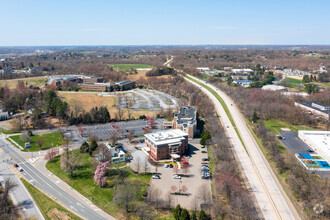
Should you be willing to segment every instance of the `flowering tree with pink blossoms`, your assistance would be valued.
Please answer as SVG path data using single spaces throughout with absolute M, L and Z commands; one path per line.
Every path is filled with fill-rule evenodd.
M 99 163 L 95 172 L 94 177 L 94 183 L 99 186 L 102 187 L 105 185 L 107 177 L 105 175 L 107 166 L 109 165 L 109 161 L 105 162 L 99 162 Z

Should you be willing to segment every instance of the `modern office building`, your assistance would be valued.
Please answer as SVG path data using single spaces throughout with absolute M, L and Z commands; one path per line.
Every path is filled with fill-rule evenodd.
M 178 129 L 172 130 L 164 130 L 152 133 L 145 134 L 145 146 L 151 157 L 156 160 L 171 159 L 178 159 L 189 151 L 188 138 L 188 134 Z
M 297 106 L 303 109 L 304 110 L 306 110 L 311 113 L 322 117 L 326 119 L 327 120 L 329 120 L 330 108 L 330 106 L 325 105 L 321 103 L 315 102 L 299 102 L 301 103 L 295 102 L 295 106 Z

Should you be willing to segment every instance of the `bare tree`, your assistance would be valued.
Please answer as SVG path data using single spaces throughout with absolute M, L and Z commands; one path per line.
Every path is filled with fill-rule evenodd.
M 17 186 L 18 185 L 9 178 L 6 178 L 4 181 L 4 187 L 3 191 L 0 191 L 0 219 L 19 219 L 20 215 L 19 211 L 21 207 L 20 205 L 16 206 L 11 202 L 9 200 L 9 195 Z
M 171 187 L 172 192 L 176 192 L 177 188 L 177 186 L 173 185 Z
M 209 189 L 206 184 L 204 184 L 199 187 L 197 195 L 200 200 L 201 200 L 203 204 L 208 204 L 210 203 L 210 199 L 211 195 Z
M 52 148 L 49 150 L 47 152 L 44 158 L 44 159 L 48 161 L 48 160 L 52 160 L 54 158 L 59 154 L 59 150 L 57 146 L 56 148 Z
M 141 162 L 142 162 L 140 157 L 136 157 L 136 159 L 134 159 L 135 169 L 136 167 L 136 171 L 139 175 L 141 167 Z
M 115 192 L 114 200 L 116 204 L 120 207 L 124 208 L 125 212 L 128 213 L 129 213 L 132 208 L 132 204 L 137 200 L 137 195 L 139 186 L 138 184 L 126 181 L 124 181 L 123 184 L 119 185 L 118 186 L 116 191 Z
M 69 173 L 71 177 L 73 177 L 73 173 L 75 170 L 79 165 L 81 161 L 82 157 L 82 156 L 79 151 L 73 151 L 69 152 L 68 150 L 64 150 L 65 153 L 61 155 L 61 167 L 65 169 L 65 171 Z M 68 149 L 67 147 L 66 149 Z
M 119 132 L 113 131 L 112 131 L 110 135 L 110 141 L 112 145 L 112 146 L 116 146 L 115 145 L 118 141 L 119 140 L 118 133 Z
M 181 191 L 185 193 L 189 190 L 188 189 L 187 186 L 183 185 L 181 188 Z
M 109 161 L 111 162 L 112 155 L 108 147 L 104 144 L 100 144 L 98 147 L 97 151 L 99 155 L 100 159 L 100 162 L 104 162 Z
M 71 102 L 71 106 L 70 104 L 73 113 L 73 117 L 76 118 L 78 118 L 79 114 L 83 112 L 83 108 L 81 102 L 77 101 L 78 100 L 74 100 L 72 104 Z
M 135 134 L 134 130 L 130 130 L 127 136 L 128 140 L 131 141 L 132 141 L 134 137 L 134 132 Z
M 40 149 L 41 150 L 43 145 L 45 141 L 44 139 L 38 139 L 36 142 L 37 145 Z
M 166 195 L 165 202 L 165 208 L 170 210 L 172 207 L 174 200 L 173 202 L 173 197 L 171 193 L 169 191 Z
M 150 166 L 149 165 L 148 159 L 146 156 L 143 160 L 143 167 L 145 175 Z
M 160 189 L 155 187 L 155 185 L 151 185 L 151 187 L 149 189 L 149 201 L 156 206 L 157 211 L 159 207 L 162 202 L 161 197 L 161 191 Z

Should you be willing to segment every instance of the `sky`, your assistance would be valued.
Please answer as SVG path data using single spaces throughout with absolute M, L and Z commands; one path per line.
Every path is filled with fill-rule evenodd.
M 165 0 L 63 0 L 0 0 L 0 46 L 42 46 L 65 45 L 203 45 L 207 44 L 222 45 L 298 45 L 330 44 L 330 0 Z

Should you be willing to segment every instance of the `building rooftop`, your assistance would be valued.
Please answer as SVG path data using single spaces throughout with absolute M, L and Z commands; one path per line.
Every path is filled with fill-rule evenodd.
M 192 124 L 196 123 L 196 115 L 197 113 L 195 108 L 188 106 L 184 106 L 186 107 L 181 107 L 178 114 L 176 114 L 174 115 L 178 118 L 177 123 L 180 124 L 186 123 L 188 124 Z
M 298 133 L 302 134 L 306 140 L 308 142 L 312 144 L 313 145 L 312 148 L 316 149 L 318 153 L 322 156 L 330 163 L 330 131 L 315 131 L 299 130 Z
M 283 86 L 273 85 L 266 85 L 262 87 L 262 90 L 269 90 L 274 91 L 283 90 L 287 91 L 287 88 Z
M 251 83 L 254 81 L 250 80 L 236 80 L 233 82 L 240 83 Z
M 185 138 L 186 137 L 188 137 L 188 134 L 178 129 L 173 129 L 175 130 L 164 130 L 152 133 L 149 133 L 144 135 L 146 139 L 151 142 L 156 146 L 159 146 L 167 144 L 181 143 Z
M 318 102 L 300 102 L 299 104 L 306 106 L 310 108 L 312 108 L 319 111 L 329 114 L 330 112 L 330 106 L 328 106 Z
M 130 80 L 124 80 L 126 81 L 121 81 L 116 83 L 116 84 L 123 85 L 125 84 L 135 82 Z

